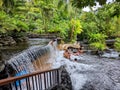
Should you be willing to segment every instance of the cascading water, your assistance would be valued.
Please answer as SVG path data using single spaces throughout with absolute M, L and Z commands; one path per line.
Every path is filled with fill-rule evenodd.
M 55 44 L 52 45 L 50 44 L 47 45 L 42 47 L 40 46 L 35 46 L 28 48 L 30 49 L 25 50 L 20 54 L 19 55 L 15 56 L 8 61 L 7 64 L 11 66 L 16 72 L 16 74 L 17 74 L 22 72 L 22 76 L 24 74 L 33 72 L 37 70 L 44 70 L 49 69 L 51 68 L 51 64 L 52 63 L 48 62 L 50 58 L 54 59 L 54 57 L 53 57 L 55 53 Z
M 4 69 L 4 70 L 9 72 L 10 76 L 22 76 L 22 75 L 34 72 L 38 70 L 40 71 L 52 69 L 52 64 L 54 61 L 56 57 L 57 53 L 57 49 L 56 44 L 57 44 L 56 40 L 52 40 L 54 41 L 49 42 L 49 44 L 45 46 L 41 47 L 42 46 L 35 46 L 28 48 L 30 49 L 25 50 L 20 54 L 19 54 L 16 56 L 15 56 L 9 60 L 8 61 L 6 64 L 5 68 L 6 68 L 8 69 Z M 50 75 L 54 75 L 52 76 L 56 75 L 52 73 L 42 73 L 44 74 L 40 74 L 40 76 L 36 77 L 38 76 L 28 77 L 30 78 L 18 80 L 13 83 L 12 83 L 10 87 L 13 89 L 11 90 L 15 90 L 16 87 L 17 89 L 18 90 L 28 90 L 27 84 L 28 84 L 26 80 L 28 79 L 29 80 L 29 84 L 33 89 L 31 90 L 46 90 L 46 85 L 48 89 L 50 85 L 55 83 L 55 84 L 57 83 L 53 80 L 51 84 L 50 78 L 53 77 Z M 41 81 L 42 85 L 41 83 L 41 89 L 39 85 L 39 88 L 36 83 L 38 83 L 39 79 L 43 81 Z M 8 88 L 8 89 L 4 89 L 4 86 L 0 87 L 0 90 L 7 90 L 9 89 L 9 87 L 7 84 L 6 88 Z M 46 82 L 47 79 L 47 84 Z M 6 76 L 5 78 L 7 78 Z M 8 74 L 7 75 L 8 77 Z M 55 80 L 55 77 L 54 78 Z
M 59 55 L 55 63 L 54 64 L 54 68 L 58 67 L 62 65 L 64 65 L 70 76 L 72 84 L 73 90 L 120 90 L 120 61 L 116 59 L 102 58 L 98 57 L 95 55 L 83 54 L 77 57 L 75 57 L 79 60 L 76 62 L 77 61 L 72 61 L 67 59 L 63 57 L 63 52 L 65 51 L 59 51 Z
M 20 73 L 18 72 L 22 72 L 22 76 L 24 74 L 33 72 L 37 70 L 41 70 L 53 68 L 59 67 L 64 64 L 70 76 L 72 83 L 73 90 L 120 90 L 120 61 L 118 60 L 109 59 L 105 58 L 99 58 L 96 56 L 89 55 L 85 54 L 79 56 L 77 62 L 75 61 L 71 61 L 63 57 L 63 51 L 61 51 L 57 52 L 56 43 L 57 45 L 56 41 L 52 46 L 52 44 L 48 44 L 48 45 L 43 47 L 37 46 L 32 47 L 24 51 L 20 54 L 14 57 L 8 61 L 8 64 L 13 67 L 13 68 L 16 72 L 17 70 L 16 75 Z M 54 62 L 54 66 L 50 64 Z M 56 59 L 56 62 L 52 61 Z M 35 88 L 34 90 L 36 90 Z

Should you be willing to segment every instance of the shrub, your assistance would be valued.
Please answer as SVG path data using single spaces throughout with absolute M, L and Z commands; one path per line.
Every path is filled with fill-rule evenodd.
M 106 47 L 105 43 L 95 42 L 93 43 L 90 44 L 90 45 L 92 49 L 103 51 Z
M 103 34 L 99 33 L 93 34 L 95 33 L 90 33 L 89 36 L 90 37 L 89 42 L 102 42 L 100 43 L 105 42 L 105 39 L 107 36 Z
M 80 34 L 82 34 L 80 33 L 84 30 L 82 30 L 82 26 L 80 20 L 71 19 L 70 24 L 69 22 L 69 27 L 70 29 L 69 30 L 70 34 L 69 32 L 69 37 L 71 42 L 75 42 L 77 39 L 77 35 Z
M 120 51 L 120 38 L 117 38 L 115 39 L 116 41 L 114 45 L 115 49 L 118 51 Z

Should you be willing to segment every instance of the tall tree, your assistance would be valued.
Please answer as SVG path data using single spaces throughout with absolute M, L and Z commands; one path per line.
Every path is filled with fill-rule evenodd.
M 107 3 L 107 0 L 71 0 L 72 4 L 77 7 L 80 8 L 82 8 L 88 6 L 95 6 L 96 4 L 96 2 L 100 4 L 101 5 L 103 5 Z M 120 0 L 112 0 L 115 2 L 120 2 Z

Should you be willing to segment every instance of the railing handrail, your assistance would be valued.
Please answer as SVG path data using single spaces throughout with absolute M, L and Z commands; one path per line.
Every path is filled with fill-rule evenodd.
M 54 69 L 46 70 L 42 71 L 38 71 L 28 74 L 27 74 L 20 76 L 11 77 L 4 79 L 0 80 L 0 86 L 8 84 L 11 82 L 13 82 L 17 80 L 21 80 L 21 79 L 29 77 L 34 76 L 38 74 L 40 74 L 52 71 L 60 70 L 60 68 L 58 68 Z

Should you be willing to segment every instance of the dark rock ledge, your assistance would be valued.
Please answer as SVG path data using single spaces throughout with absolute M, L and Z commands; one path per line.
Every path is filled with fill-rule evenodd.
M 70 77 L 68 73 L 65 68 L 62 68 L 61 78 L 61 82 L 60 85 L 58 85 L 52 88 L 51 90 L 72 90 L 72 85 Z

